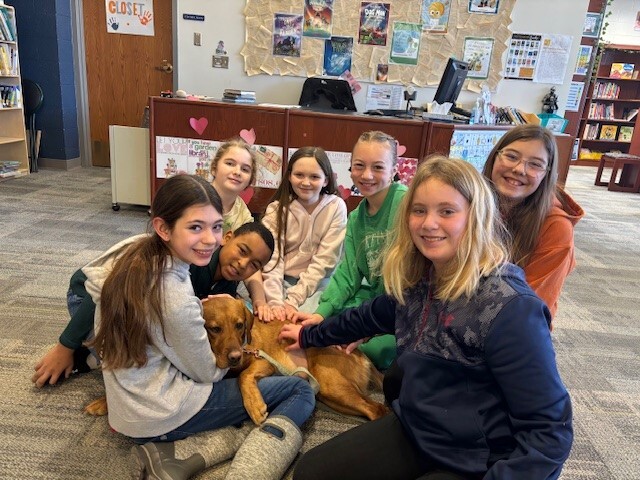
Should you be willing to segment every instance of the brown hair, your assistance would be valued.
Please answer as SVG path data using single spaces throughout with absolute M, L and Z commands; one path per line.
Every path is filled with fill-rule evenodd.
M 146 347 L 150 342 L 149 329 L 152 323 L 159 323 L 164 333 L 163 314 L 163 295 L 162 290 L 163 278 L 171 253 L 167 243 L 154 231 L 150 235 L 128 246 L 114 263 L 112 270 L 103 285 L 100 304 L 101 324 L 94 339 L 93 344 L 100 355 L 105 369 L 129 368 L 145 365 L 147 360 Z M 221 215 L 223 203 L 214 188 L 205 180 L 198 176 L 186 175 L 177 175 L 168 179 L 157 192 L 151 208 L 151 218 L 161 218 L 169 229 L 173 230 L 176 223 L 190 206 L 211 204 Z
M 368 131 L 362 133 L 359 137 L 356 144 L 360 142 L 368 142 L 385 143 L 389 146 L 392 158 L 392 166 L 396 165 L 398 160 L 397 149 L 398 144 L 397 140 L 393 137 L 381 131 Z
M 233 147 L 241 148 L 247 151 L 250 155 L 252 168 L 251 175 L 249 182 L 249 185 L 253 185 L 255 181 L 257 167 L 256 154 L 252 146 L 239 136 L 237 136 L 229 139 L 220 145 L 212 162 L 210 168 L 211 173 L 215 178 L 215 174 L 218 163 L 225 154 Z
M 542 142 L 547 153 L 548 159 L 548 170 L 535 192 L 513 207 L 507 212 L 501 207 L 503 214 L 503 220 L 511 237 L 510 258 L 512 262 L 522 267 L 526 265 L 529 257 L 538 242 L 538 236 L 543 223 L 553 205 L 553 201 L 556 196 L 558 171 L 558 156 L 556 142 L 552 132 L 538 125 L 527 124 L 517 126 L 507 132 L 492 149 L 484 166 L 483 174 L 488 180 L 493 190 L 497 194 L 492 178 L 492 174 L 498 152 L 516 141 L 527 141 L 538 140 Z M 503 205 L 503 199 L 498 195 L 498 204 Z
M 330 161 L 324 149 L 312 146 L 300 148 L 293 154 L 288 162 L 286 171 L 282 178 L 280 185 L 269 202 L 278 201 L 278 205 L 276 213 L 276 239 L 278 247 L 278 262 L 287 253 L 283 251 L 282 240 L 287 238 L 287 218 L 290 205 L 297 197 L 291 185 L 290 178 L 295 163 L 301 158 L 310 157 L 315 159 L 322 170 L 327 180 L 327 185 L 321 189 L 321 193 L 326 194 L 335 194 L 338 192 L 337 183 L 331 165 Z

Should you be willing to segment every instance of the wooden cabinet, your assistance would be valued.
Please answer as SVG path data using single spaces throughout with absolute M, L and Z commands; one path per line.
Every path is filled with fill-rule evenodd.
M 5 5 L 0 5 L 0 145 L 0 180 L 17 176 L 28 174 L 29 170 L 24 114 L 21 87 L 15 16 L 15 8 Z
M 579 161 L 592 160 L 595 166 L 602 154 L 612 152 L 636 154 L 640 153 L 640 129 L 636 126 L 640 107 L 640 79 L 638 75 L 640 68 L 640 46 L 616 45 L 611 44 L 603 47 L 597 71 L 589 86 L 587 100 L 580 124 L 579 136 L 580 140 Z

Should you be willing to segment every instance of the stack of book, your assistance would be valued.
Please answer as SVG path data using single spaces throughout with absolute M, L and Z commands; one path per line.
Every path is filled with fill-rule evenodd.
M 0 161 L 0 178 L 5 178 L 19 175 L 21 172 L 17 169 L 19 169 L 20 162 L 16 161 Z
M 223 101 L 235 103 L 247 103 L 249 104 L 256 103 L 256 96 L 255 91 L 249 91 L 233 89 L 225 89 L 223 93 Z

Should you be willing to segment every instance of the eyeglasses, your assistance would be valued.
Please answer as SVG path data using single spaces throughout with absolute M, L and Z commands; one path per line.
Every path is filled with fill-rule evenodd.
M 549 170 L 549 164 L 537 159 L 526 160 L 516 152 L 510 151 L 498 150 L 498 154 L 503 163 L 511 167 L 515 167 L 521 163 L 523 163 L 525 172 L 533 174 L 540 174 Z

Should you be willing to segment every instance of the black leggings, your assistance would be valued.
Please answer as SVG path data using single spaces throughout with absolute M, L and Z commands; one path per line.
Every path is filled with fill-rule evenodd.
M 394 412 L 382 418 L 363 424 L 345 432 L 310 450 L 297 463 L 293 476 L 293 480 L 331 480 L 335 479 L 364 480 L 412 480 L 416 479 L 427 480 L 465 480 L 481 478 L 481 476 L 466 476 L 436 466 L 430 467 L 420 460 L 418 451 L 404 433 L 404 429 Z

